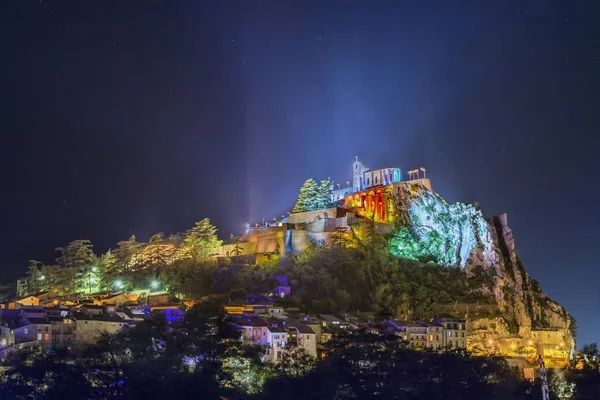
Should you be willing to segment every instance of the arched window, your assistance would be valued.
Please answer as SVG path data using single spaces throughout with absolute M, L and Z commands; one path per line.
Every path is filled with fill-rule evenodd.
M 371 185 L 370 184 L 370 178 L 367 178 L 367 186 Z
M 378 178 L 376 175 L 375 177 L 374 183 L 376 186 L 378 182 Z
M 228 250 L 226 253 L 226 256 L 230 256 L 230 252 Z

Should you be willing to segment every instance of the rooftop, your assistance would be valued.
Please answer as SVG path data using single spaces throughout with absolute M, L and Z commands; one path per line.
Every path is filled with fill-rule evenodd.
M 444 322 L 466 322 L 464 319 L 458 318 L 454 316 L 447 314 L 439 314 L 434 317 L 434 320 L 436 320 Z
M 285 325 L 281 324 L 272 324 L 268 326 L 269 331 L 273 333 L 283 333 L 287 332 L 287 328 Z
M 302 334 L 313 334 L 315 333 L 312 328 L 304 324 L 299 323 L 294 325 L 298 332 Z
M 81 313 L 74 313 L 73 318 L 77 321 L 81 320 L 82 321 L 93 321 L 114 322 L 123 322 L 124 320 L 116 314 L 98 315 L 89 315 Z
M 322 320 L 330 322 L 338 321 L 340 322 L 342 321 L 338 318 L 332 315 L 328 314 L 321 314 L 320 317 Z
M 236 318 L 233 322 L 240 327 L 265 327 L 267 326 L 267 322 L 263 319 L 258 317 L 243 317 L 241 318 Z

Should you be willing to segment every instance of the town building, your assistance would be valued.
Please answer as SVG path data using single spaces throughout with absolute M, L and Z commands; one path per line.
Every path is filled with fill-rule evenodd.
M 34 310 L 28 313 L 23 309 L 17 309 L 7 310 L 0 310 L 0 357 L 4 358 L 9 353 L 18 349 L 29 348 L 37 348 L 47 351 L 51 350 L 51 336 L 52 334 L 50 321 L 44 316 L 39 315 L 38 310 Z
M 310 355 L 316 358 L 317 356 L 317 335 L 313 329 L 309 326 L 305 324 L 301 323 L 297 323 L 292 326 L 295 331 L 296 341 L 296 346 L 303 349 Z
M 103 333 L 114 334 L 121 330 L 126 324 L 124 320 L 116 314 L 109 314 L 105 315 L 101 314 L 87 314 L 79 312 L 72 315 L 76 325 L 75 344 L 77 346 L 88 345 L 95 344 Z
M 457 348 L 467 348 L 467 321 L 447 314 L 441 314 L 435 316 L 433 320 L 435 323 L 444 327 L 444 339 L 442 344 L 444 347 Z
M 340 319 L 332 315 L 328 314 L 320 314 L 319 319 L 323 328 L 328 329 L 345 329 L 349 327 L 349 325 L 347 322 Z
M 56 350 L 72 350 L 75 344 L 76 326 L 75 321 L 73 318 L 66 316 L 60 316 L 56 317 L 52 316 L 47 318 L 51 324 L 51 347 Z
M 272 321 L 267 327 L 268 331 L 267 333 L 268 341 L 266 355 L 268 361 L 276 361 L 281 359 L 283 352 L 286 348 L 287 342 L 287 328 L 283 323 Z

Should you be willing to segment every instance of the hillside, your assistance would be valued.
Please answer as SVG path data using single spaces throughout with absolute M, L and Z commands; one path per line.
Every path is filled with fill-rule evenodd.
M 420 185 L 404 185 L 394 196 L 394 202 L 404 227 L 398 230 L 390 241 L 392 253 L 400 257 L 418 259 L 429 257 L 439 265 L 459 267 L 469 277 L 484 271 L 491 279 L 490 285 L 483 283 L 472 291 L 491 296 L 499 312 L 499 316 L 482 316 L 476 312 L 470 319 L 470 343 L 476 349 L 488 349 L 494 347 L 504 353 L 510 353 L 524 347 L 544 347 L 546 354 L 551 353 L 560 358 L 574 347 L 574 339 L 570 329 L 575 323 L 565 309 L 542 292 L 538 282 L 532 279 L 523 267 L 515 250 L 515 244 L 512 232 L 507 223 L 507 214 L 488 218 L 473 205 L 459 204 L 449 205 L 436 193 Z M 460 311 L 467 313 L 475 311 L 467 307 Z

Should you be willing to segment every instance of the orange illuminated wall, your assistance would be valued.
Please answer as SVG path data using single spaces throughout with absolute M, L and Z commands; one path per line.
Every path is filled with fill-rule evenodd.
M 344 207 L 352 209 L 358 215 L 371 219 L 376 222 L 387 223 L 393 223 L 395 215 L 393 202 L 391 197 L 393 188 L 393 185 L 389 185 L 357 192 L 347 195 L 344 201 Z

